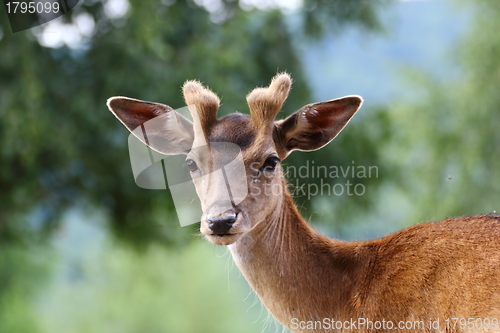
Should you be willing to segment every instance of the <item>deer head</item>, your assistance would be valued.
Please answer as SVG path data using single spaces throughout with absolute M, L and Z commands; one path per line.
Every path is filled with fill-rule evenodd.
M 186 162 L 202 204 L 201 233 L 211 242 L 221 245 L 230 245 L 252 230 L 265 230 L 267 222 L 278 218 L 288 194 L 286 183 L 280 164 L 294 150 L 310 151 L 318 149 L 329 143 L 346 125 L 363 103 L 359 96 L 350 96 L 304 106 L 284 120 L 274 120 L 290 92 L 292 81 L 288 74 L 282 73 L 275 76 L 268 87 L 254 89 L 246 97 L 251 115 L 235 113 L 216 119 L 220 102 L 218 96 L 197 81 L 187 81 L 183 87 L 184 98 L 189 107 L 193 122 L 183 117 L 169 106 L 123 97 L 113 97 L 108 100 L 108 108 L 132 132 L 150 119 L 160 116 L 163 120 L 156 127 L 148 130 L 149 140 L 140 139 L 157 151 L 166 154 L 186 154 Z M 226 168 L 224 173 L 215 173 L 239 155 L 244 165 L 244 174 Z M 245 196 L 236 201 L 234 197 L 235 187 L 241 189 Z M 154 144 L 150 142 L 163 142 L 169 144 Z

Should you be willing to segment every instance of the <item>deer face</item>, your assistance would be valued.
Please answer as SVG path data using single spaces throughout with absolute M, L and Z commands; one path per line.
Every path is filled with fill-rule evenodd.
M 217 119 L 216 114 L 219 107 L 219 99 L 215 94 L 195 81 L 187 81 L 183 88 L 184 96 L 194 122 L 190 122 L 168 106 L 122 97 L 114 97 L 108 100 L 108 106 L 118 119 L 131 131 L 151 119 L 161 117 L 162 121 L 149 132 L 149 140 L 140 139 L 157 151 L 166 154 L 186 154 L 185 164 L 189 170 L 202 205 L 203 214 L 199 231 L 211 242 L 221 245 L 230 245 L 254 228 L 264 228 L 279 215 L 287 189 L 280 162 L 293 150 L 316 150 L 327 144 L 341 131 L 361 105 L 362 99 L 356 95 L 305 106 L 284 120 L 274 120 L 290 90 L 291 80 L 288 74 L 277 74 L 268 87 L 255 89 L 246 97 L 250 110 L 250 115 L 236 113 Z
M 271 196 L 266 196 L 272 186 L 281 180 L 278 157 L 275 146 L 272 140 L 261 142 L 254 141 L 258 136 L 249 116 L 241 114 L 231 114 L 216 121 L 207 137 L 207 144 L 200 149 L 194 148 L 187 154 L 186 164 L 190 171 L 199 197 L 202 204 L 203 215 L 201 221 L 200 229 L 209 241 L 222 245 L 227 245 L 232 243 L 255 226 L 256 222 L 264 219 L 276 204 Z

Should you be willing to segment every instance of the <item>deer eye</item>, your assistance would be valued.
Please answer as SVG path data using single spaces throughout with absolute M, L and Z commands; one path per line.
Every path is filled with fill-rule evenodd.
M 185 163 L 187 167 L 190 172 L 194 172 L 198 170 L 198 167 L 195 161 L 191 159 L 187 159 L 185 162 Z
M 275 156 L 270 156 L 272 157 L 267 158 L 261 168 L 262 171 L 274 171 L 277 165 L 280 161 L 280 159 L 279 158 Z

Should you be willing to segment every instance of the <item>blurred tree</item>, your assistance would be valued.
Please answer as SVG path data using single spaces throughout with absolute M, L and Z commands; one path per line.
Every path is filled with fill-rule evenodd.
M 265 85 L 277 71 L 289 71 L 297 82 L 288 103 L 296 108 L 310 102 L 308 89 L 292 41 L 293 37 L 280 10 L 241 10 L 237 1 L 225 1 L 217 7 L 201 1 L 136 1 L 129 1 L 130 9 L 122 16 L 109 14 L 109 2 L 86 1 L 65 18 L 68 23 L 84 16 L 95 22 L 94 34 L 82 47 L 74 49 L 61 45 L 57 49 L 40 46 L 39 39 L 44 37 L 42 28 L 35 30 L 37 39 L 30 30 L 12 35 L 5 19 L 1 22 L 3 37 L 0 41 L 0 137 L 3 143 L 0 179 L 2 189 L 0 203 L 0 236 L 3 242 L 13 241 L 28 230 L 28 225 L 23 223 L 29 213 L 33 218 L 29 230 L 44 231 L 46 235 L 57 226 L 60 213 L 72 205 L 108 211 L 111 227 L 120 238 L 142 247 L 152 240 L 169 243 L 182 241 L 195 229 L 178 227 L 169 192 L 144 190 L 136 187 L 131 176 L 126 145 L 127 132 L 107 111 L 104 103 L 109 96 L 122 95 L 166 103 L 175 108 L 184 106 L 179 89 L 186 79 L 200 79 L 223 97 L 222 114 L 238 109 L 245 112 L 244 95 L 256 85 Z M 338 1 L 306 2 L 306 10 L 301 12 L 304 31 L 318 30 L 313 25 L 323 26 L 327 16 L 332 23 L 356 22 L 370 28 L 375 26 L 375 3 L 369 5 L 363 1 Z M 312 21 L 310 16 L 321 12 L 319 21 Z
M 401 171 L 399 181 L 412 205 L 412 223 L 430 219 L 437 220 L 451 216 L 483 214 L 495 211 L 500 213 L 500 203 L 498 199 L 500 192 L 500 104 L 500 32 L 500 2 L 494 0 L 484 1 L 479 3 L 460 0 L 455 2 L 467 7 L 474 14 L 471 27 L 463 41 L 458 46 L 450 61 L 457 61 L 462 71 L 456 77 L 438 78 L 430 74 L 413 72 L 410 75 L 413 88 L 419 91 L 420 100 L 413 104 L 403 103 L 395 103 L 389 110 L 393 136 L 393 141 L 384 148 L 387 161 L 395 165 Z
M 350 1 L 340 0 L 304 0 L 304 9 L 302 12 L 302 19 L 304 32 L 309 36 L 315 37 L 319 37 L 326 31 L 334 29 L 338 29 L 345 24 L 355 24 L 363 28 L 370 30 L 381 30 L 382 26 L 378 19 L 377 12 L 377 7 L 387 5 L 391 2 L 385 1 L 376 1 L 354 0 Z

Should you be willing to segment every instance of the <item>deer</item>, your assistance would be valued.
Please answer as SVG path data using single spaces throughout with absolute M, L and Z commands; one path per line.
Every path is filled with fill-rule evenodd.
M 362 105 L 364 99 L 355 95 L 306 105 L 285 119 L 275 120 L 290 92 L 292 81 L 290 74 L 278 72 L 267 87 L 255 88 L 245 97 L 251 114 L 233 113 L 217 119 L 220 100 L 215 93 L 198 81 L 186 81 L 182 89 L 185 102 L 189 106 L 193 121 L 187 119 L 167 105 L 118 96 L 110 98 L 107 103 L 110 110 L 127 129 L 132 131 L 155 117 L 164 116 L 164 125 L 157 127 L 151 135 L 175 143 L 176 148 L 165 151 L 151 147 L 165 154 L 185 154 L 187 167 L 194 180 L 201 174 L 208 174 L 216 168 L 217 149 L 211 149 L 211 143 L 224 142 L 235 144 L 241 149 L 249 194 L 239 204 L 220 204 L 224 182 L 195 182 L 196 190 L 202 205 L 200 232 L 211 243 L 227 247 L 242 274 L 268 311 L 285 327 L 293 332 L 453 332 L 500 332 L 500 215 L 490 214 L 446 219 L 438 222 L 421 223 L 375 240 L 349 241 L 328 238 L 315 231 L 300 214 L 289 191 L 281 163 L 293 151 L 311 151 L 319 149 L 331 142 L 349 122 Z M 201 157 L 191 152 L 202 143 L 207 145 L 206 156 Z M 279 188 L 278 194 L 269 188 Z

